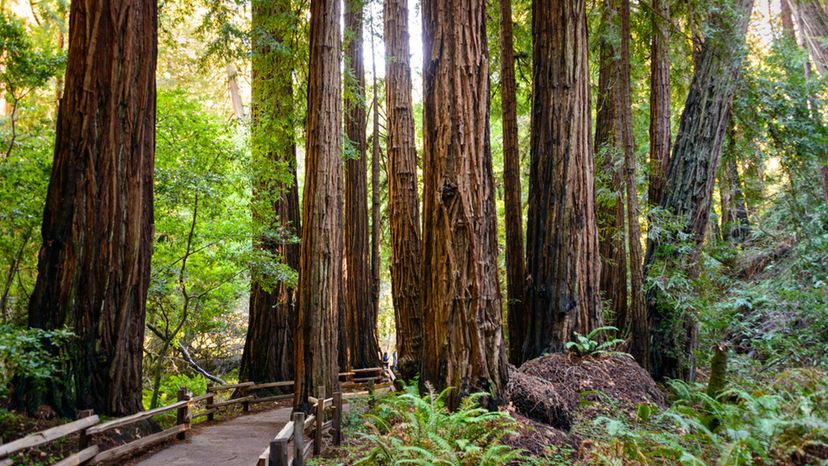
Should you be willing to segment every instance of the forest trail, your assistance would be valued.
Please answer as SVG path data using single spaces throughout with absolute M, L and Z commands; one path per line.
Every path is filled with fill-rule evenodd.
M 133 464 L 137 466 L 187 466 L 191 465 L 206 466 L 250 466 L 256 464 L 257 458 L 267 447 L 270 441 L 290 419 L 291 410 L 290 406 L 241 416 L 222 422 L 195 426 L 187 436 L 187 440 L 171 444 L 146 457 L 141 458 Z

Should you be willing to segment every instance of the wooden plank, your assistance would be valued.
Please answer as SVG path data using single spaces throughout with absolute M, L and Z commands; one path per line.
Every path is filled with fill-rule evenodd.
M 251 400 L 255 397 L 252 396 L 248 396 L 240 398 L 232 399 L 218 403 L 214 403 L 213 406 L 214 408 L 218 408 L 227 406 L 240 403 Z
M 325 393 L 324 386 L 319 388 L 319 401 L 316 406 L 316 426 L 314 440 L 314 454 L 319 456 L 322 452 L 322 435 L 323 433 L 322 426 L 324 419 L 324 407 Z
M 100 418 L 96 415 L 92 415 L 69 423 L 64 424 L 42 431 L 30 434 L 24 437 L 0 446 L 0 458 L 4 458 L 18 451 L 28 448 L 35 447 L 66 436 L 98 424 Z
M 288 399 L 293 398 L 294 394 L 286 394 L 284 395 L 277 395 L 266 397 L 259 398 L 255 398 L 250 402 L 255 403 L 260 403 Z
M 79 452 L 69 456 L 54 465 L 55 466 L 77 466 L 83 464 L 94 457 L 99 453 L 99 448 L 97 445 L 93 445 L 84 449 Z
M 357 384 L 371 382 L 376 382 L 385 380 L 385 376 L 376 376 L 374 377 L 354 378 L 351 382 Z
M 250 387 L 256 384 L 253 382 L 245 382 L 243 383 L 231 384 L 211 387 L 212 393 L 220 390 L 227 390 L 245 387 Z
M 294 457 L 293 466 L 304 466 L 304 431 L 298 433 L 298 435 L 294 435 Z M 301 412 L 294 413 L 293 418 L 294 425 L 304 425 L 305 413 L 300 411 Z
M 323 432 L 327 431 L 331 428 L 333 427 L 333 421 L 331 420 L 329 421 L 328 421 L 323 424 L 322 423 L 322 428 Z
M 274 438 L 270 443 L 270 455 L 269 460 L 270 466 L 289 466 L 288 449 L 288 440 L 283 438 Z
M 254 390 L 270 388 L 285 387 L 294 385 L 295 381 L 280 381 L 278 382 L 271 382 L 267 383 L 255 384 L 250 387 L 251 390 Z
M 133 423 L 142 420 L 146 419 L 158 414 L 177 409 L 188 404 L 189 400 L 184 400 L 168 405 L 145 411 L 140 412 L 133 415 L 115 419 L 100 424 L 88 429 L 87 434 L 90 435 L 98 434 L 102 432 Z
M 206 393 L 205 395 L 197 396 L 199 397 L 194 397 L 190 400 L 192 404 L 195 404 L 200 402 L 209 400 L 210 398 L 215 396 L 215 394 L 211 393 Z
M 290 420 L 274 438 L 275 439 L 283 439 L 287 441 L 294 435 L 294 423 Z
M 305 447 L 303 453 L 303 458 L 308 458 L 310 453 L 313 448 L 313 442 L 309 442 Z
M 384 368 L 380 367 L 373 367 L 373 368 L 353 369 L 352 368 L 352 372 L 359 373 L 379 372 L 383 371 Z
M 334 437 L 333 435 L 334 444 L 337 446 L 341 445 L 342 441 L 342 425 L 341 421 L 342 417 L 342 393 L 337 391 L 334 395 L 333 417 L 332 421 L 334 425 Z
M 303 427 L 303 432 L 309 430 L 307 429 L 313 425 L 314 425 L 316 417 L 315 415 L 309 415 L 305 420 Z
M 186 432 L 190 427 L 186 424 L 180 424 L 163 431 L 150 435 L 129 443 L 101 452 L 93 458 L 91 464 L 99 464 L 137 453 L 153 445 L 161 442 L 180 433 Z

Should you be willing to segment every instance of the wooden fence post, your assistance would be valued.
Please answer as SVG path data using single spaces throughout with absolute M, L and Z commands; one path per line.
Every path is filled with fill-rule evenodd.
M 189 403 L 184 406 L 177 409 L 177 420 L 176 424 L 179 425 L 185 424 L 189 425 L 191 421 L 190 412 L 190 405 Z M 189 400 L 190 397 L 185 387 L 181 387 L 178 392 L 178 396 L 177 397 L 178 401 L 182 401 Z M 175 436 L 179 440 L 184 440 L 186 437 L 186 432 L 182 431 Z
M 243 398 L 247 397 L 249 392 L 247 386 L 244 386 L 240 388 L 240 396 Z M 249 407 L 250 405 L 248 400 L 242 402 L 243 412 L 247 413 L 248 411 L 249 413 Z
M 89 446 L 89 441 L 90 437 L 87 433 L 87 429 L 82 429 L 79 433 L 79 438 L 78 442 L 79 450 L 83 450 Z M 91 416 L 95 411 L 88 409 L 79 411 L 77 415 L 77 419 L 85 418 Z
M 213 409 L 214 401 L 214 394 L 213 390 L 214 384 L 210 382 L 207 386 L 207 392 L 208 396 L 206 399 L 206 405 L 205 410 L 209 411 Z M 207 421 L 214 421 L 214 413 L 210 411 L 207 415 Z
M 283 438 L 277 439 L 273 438 L 270 443 L 270 447 L 269 466 L 288 466 L 288 440 Z
M 333 396 L 333 405 L 334 409 L 333 414 L 333 426 L 334 432 L 333 437 L 334 445 L 338 446 L 341 445 L 343 436 L 342 433 L 342 427 L 341 423 L 342 415 L 342 392 L 335 392 Z
M 321 454 L 322 450 L 322 427 L 324 423 L 324 401 L 326 396 L 324 387 L 320 387 L 318 395 L 318 399 L 316 405 L 316 425 L 314 441 L 314 454 L 317 455 Z
M 305 412 L 300 411 L 293 414 L 294 436 L 294 457 L 293 466 L 304 466 L 304 432 Z

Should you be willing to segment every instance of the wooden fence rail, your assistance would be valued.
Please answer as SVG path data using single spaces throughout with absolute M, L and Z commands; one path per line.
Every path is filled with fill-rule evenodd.
M 343 394 L 337 391 L 332 398 L 324 398 L 324 391 L 317 398 L 309 397 L 314 404 L 309 417 L 303 412 L 295 412 L 293 417 L 271 441 L 269 446 L 259 457 L 257 466 L 304 466 L 306 458 L 321 454 L 324 450 L 323 435 L 329 431 L 332 435 L 334 445 L 341 445 L 342 437 L 341 415 L 343 408 Z M 305 445 L 305 438 L 306 433 L 312 440 L 310 444 Z M 330 420 L 325 423 L 326 413 L 330 412 Z
M 79 434 L 78 451 L 55 464 L 61 466 L 95 464 L 110 462 L 139 453 L 156 444 L 174 437 L 182 441 L 191 427 L 192 420 L 204 416 L 211 422 L 220 408 L 240 404 L 244 412 L 249 411 L 250 403 L 260 403 L 292 398 L 294 394 L 284 394 L 261 397 L 254 396 L 257 390 L 293 387 L 294 381 L 257 383 L 251 382 L 214 386 L 210 384 L 205 395 L 192 398 L 185 388 L 180 388 L 176 403 L 103 422 L 89 410 L 83 412 L 78 420 L 28 435 L 0 446 L 0 466 L 8 466 L 12 464 L 11 456 L 23 450 L 36 447 L 75 434 Z M 319 398 L 311 400 L 315 404 L 313 414 L 299 417 L 294 414 L 294 420 L 287 424 L 291 427 L 289 434 L 287 425 L 274 440 L 285 444 L 282 448 L 271 442 L 271 447 L 263 455 L 267 458 L 274 445 L 278 455 L 284 455 L 291 440 L 298 446 L 293 455 L 294 464 L 303 464 L 311 447 L 317 455 L 322 449 L 322 436 L 324 432 L 332 431 L 337 446 L 341 441 L 340 423 L 343 397 L 341 393 L 336 393 L 333 398 L 325 399 L 322 393 Z M 176 411 L 176 423 L 173 427 L 104 451 L 94 444 L 94 436 L 118 428 L 130 425 L 170 411 Z M 384 376 L 384 368 L 370 368 L 339 374 L 347 380 L 342 385 L 356 390 L 361 386 L 354 380 L 372 378 L 371 382 L 362 385 L 377 390 L 385 388 L 391 382 L 373 384 L 373 377 L 362 377 L 366 373 L 377 373 L 377 380 Z M 218 392 L 234 390 L 236 397 L 216 403 Z M 296 436 L 292 426 L 301 418 L 302 435 Z M 305 446 L 303 434 L 308 430 L 313 441 Z M 262 463 L 261 456 L 258 464 L 275 464 L 288 465 L 287 461 L 280 463 L 274 459 L 269 463 Z M 326 410 L 331 411 L 331 421 L 325 422 Z M 203 403 L 205 408 L 194 413 L 194 407 Z

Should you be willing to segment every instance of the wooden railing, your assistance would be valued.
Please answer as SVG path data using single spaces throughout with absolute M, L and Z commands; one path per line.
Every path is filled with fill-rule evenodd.
M 343 408 L 341 392 L 336 392 L 332 398 L 324 398 L 324 390 L 317 398 L 309 397 L 314 404 L 309 417 L 303 412 L 295 412 L 293 417 L 271 441 L 269 446 L 259 457 L 257 466 L 304 466 L 304 460 L 312 455 L 320 455 L 324 450 L 323 435 L 329 431 L 332 435 L 334 445 L 340 445 L 342 441 L 341 417 Z M 311 440 L 306 446 L 305 439 L 306 432 Z M 325 421 L 328 411 L 330 419 Z
M 257 390 L 293 387 L 294 381 L 280 381 L 256 384 L 252 382 L 215 386 L 210 384 L 205 395 L 193 398 L 184 388 L 180 389 L 175 403 L 104 422 L 90 410 L 82 412 L 78 420 L 29 435 L 0 446 L 0 466 L 12 465 L 11 456 L 23 450 L 36 447 L 78 433 L 78 451 L 55 464 L 62 466 L 89 464 L 99 464 L 138 454 L 150 447 L 173 437 L 183 440 L 194 419 L 205 416 L 211 422 L 220 408 L 241 404 L 243 412 L 248 412 L 251 404 L 289 399 L 293 397 L 292 393 L 260 397 L 254 396 Z M 170 411 L 176 411 L 176 425 L 165 430 L 103 451 L 95 442 L 94 436 L 118 428 L 136 423 Z M 379 391 L 390 388 L 391 382 L 385 382 L 387 375 L 383 368 L 372 368 L 340 373 L 343 388 L 354 390 L 364 387 Z M 320 442 L 314 441 L 314 445 L 321 445 L 322 432 L 330 428 L 334 420 L 341 416 L 341 393 L 338 410 L 333 407 L 334 416 L 329 422 L 315 428 Z M 331 408 L 334 398 L 328 398 L 323 407 L 321 417 L 313 414 L 303 421 L 309 427 L 308 420 L 323 419 L 325 410 Z M 217 393 L 230 391 L 237 397 L 217 402 Z M 358 396 L 367 392 L 349 393 L 347 397 Z M 196 406 L 204 408 L 195 412 Z

